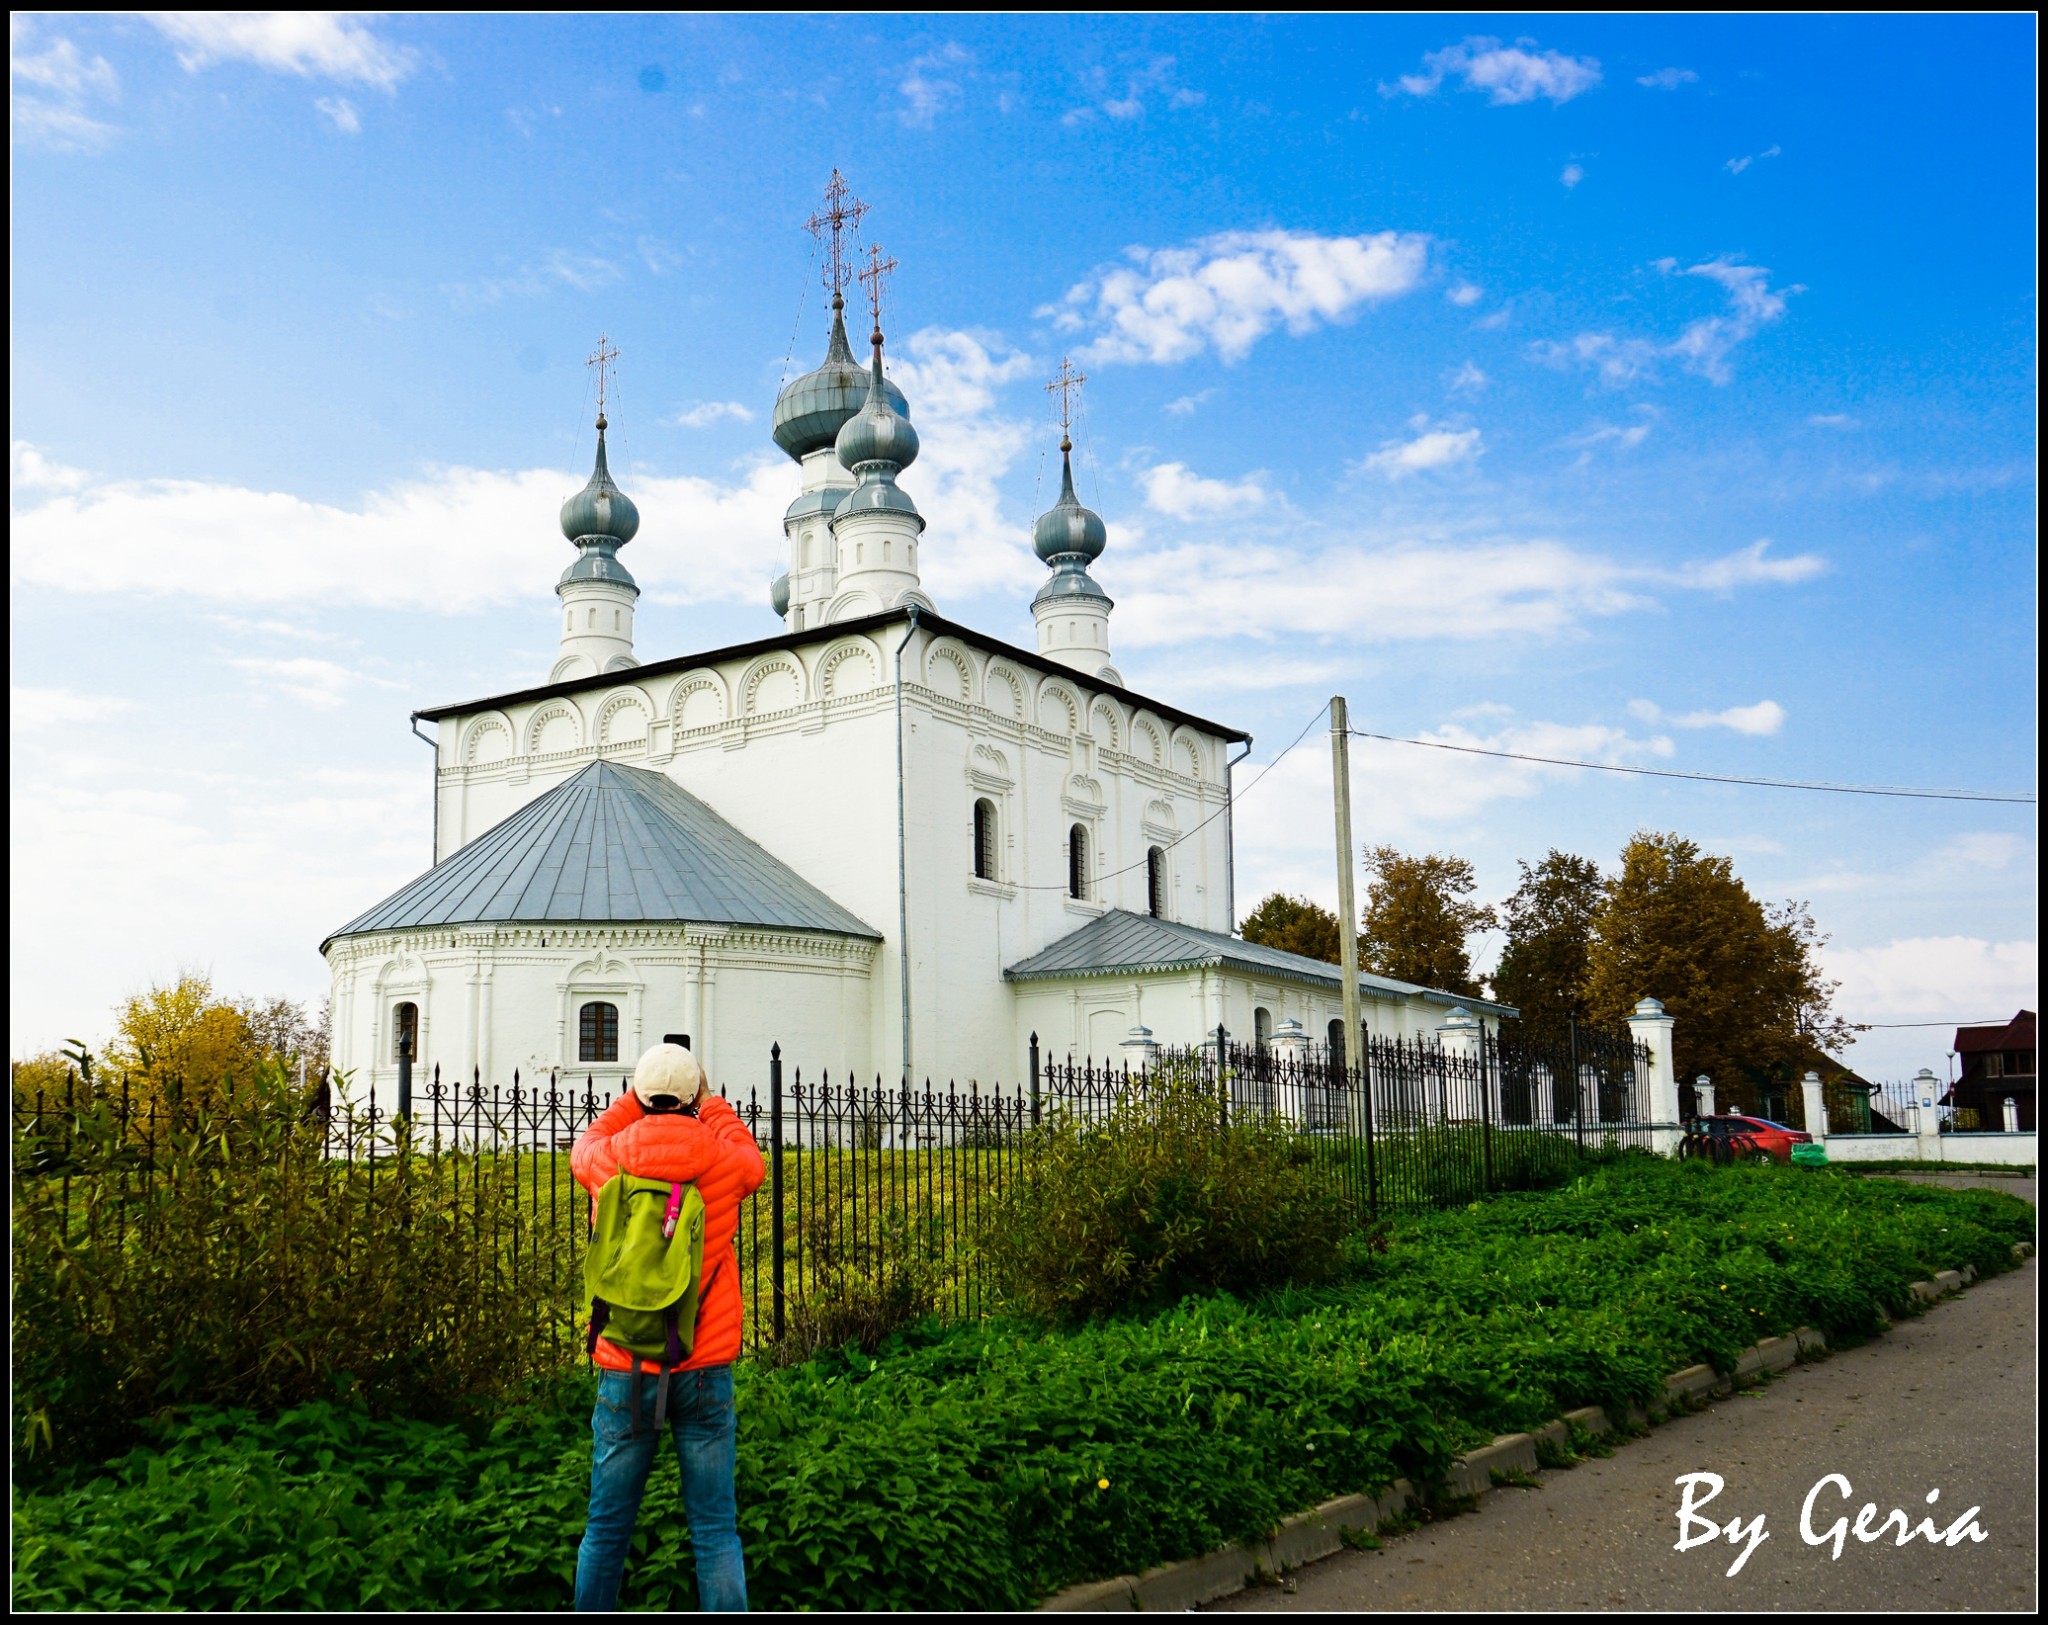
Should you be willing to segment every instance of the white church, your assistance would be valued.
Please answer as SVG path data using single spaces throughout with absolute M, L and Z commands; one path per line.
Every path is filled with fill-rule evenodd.
M 742 1090 L 765 1083 L 772 1043 L 803 1076 L 1016 1085 L 1033 1032 L 1047 1055 L 1115 1061 L 1215 1034 L 1282 1043 L 1342 1035 L 1338 967 L 1243 941 L 1235 932 L 1231 770 L 1250 750 L 1247 732 L 1128 688 L 1111 658 L 1111 599 L 1091 574 L 1106 547 L 1104 522 L 1076 499 L 1067 434 L 1060 497 L 1032 532 L 1049 574 L 1032 601 L 1036 647 L 1022 648 L 947 618 L 920 581 L 926 524 L 902 480 L 920 451 L 908 401 L 887 375 L 879 319 L 865 368 L 850 349 L 837 253 L 826 357 L 779 392 L 771 432 L 794 466 L 771 634 L 738 645 L 642 661 L 634 645 L 635 580 L 620 555 L 639 530 L 638 510 L 609 474 L 601 406 L 592 476 L 559 516 L 574 557 L 559 578 L 560 656 L 536 686 L 415 712 L 437 728 L 433 867 L 328 936 L 335 1067 L 384 1091 L 409 1040 L 416 1071 L 497 1082 L 561 1073 L 614 1088 L 647 1045 L 682 1032 L 720 1085 Z M 1419 1035 L 1500 1007 L 1360 973 L 1364 1020 L 1373 1033 Z

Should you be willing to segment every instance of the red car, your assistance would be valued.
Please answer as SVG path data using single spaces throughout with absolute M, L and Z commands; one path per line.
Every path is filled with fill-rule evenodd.
M 1776 1122 L 1756 1116 L 1725 1114 L 1695 1119 L 1689 1124 L 1686 1139 L 1680 1150 L 1683 1155 L 1705 1155 L 1718 1162 L 1737 1161 L 1773 1161 L 1790 1164 L 1793 1145 L 1813 1143 L 1811 1135 Z

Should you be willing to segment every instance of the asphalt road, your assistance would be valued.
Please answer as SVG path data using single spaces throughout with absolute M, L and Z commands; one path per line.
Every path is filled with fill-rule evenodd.
M 1293 1572 L 1285 1586 L 1259 1586 L 1213 1605 L 1217 1610 L 1854 1609 L 2033 1609 L 2036 1605 L 2036 1265 L 2032 1260 L 1898 1325 L 1882 1339 L 1782 1374 L 1753 1395 L 1739 1394 L 1571 1469 L 1541 1472 L 1539 1489 L 1500 1488 L 1482 1498 L 1477 1512 L 1388 1541 L 1378 1552 L 1346 1552 Z M 1816 1482 L 1832 1472 L 1850 1480 L 1853 1498 L 1825 1488 L 1814 1505 L 1817 1531 L 1875 1501 L 1874 1526 L 1899 1507 L 1914 1527 L 1929 1515 L 1944 1530 L 1975 1505 L 1983 1543 L 1861 1543 L 1851 1532 L 1840 1557 L 1801 1538 L 1801 1507 Z M 1765 1536 L 1732 1578 L 1727 1572 L 1743 1548 L 1723 1538 L 1677 1552 L 1680 1474 L 1718 1473 L 1726 1488 L 1697 1513 L 1721 1524 L 1764 1516 Z

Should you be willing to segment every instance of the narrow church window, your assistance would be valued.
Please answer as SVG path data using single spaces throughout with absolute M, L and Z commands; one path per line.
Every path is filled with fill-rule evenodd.
M 1147 859 L 1148 911 L 1153 918 L 1166 918 L 1166 885 L 1164 849 L 1156 845 L 1149 849 Z
M 573 610 L 565 612 L 565 633 L 573 632 Z
M 856 543 L 856 564 L 858 565 L 864 562 L 864 543 Z
M 1341 1018 L 1329 1020 L 1327 1031 L 1327 1040 L 1329 1055 L 1333 1070 L 1341 1070 L 1345 1063 L 1344 1025 Z
M 579 1062 L 615 1062 L 618 1057 L 618 1013 L 615 1005 L 602 1002 L 592 1002 L 581 1006 L 579 1025 Z
M 980 798 L 974 804 L 974 874 L 978 879 L 991 880 L 996 879 L 996 813 L 993 803 L 986 798 Z
M 615 608 L 615 631 L 622 629 L 622 611 Z
M 404 1002 L 395 1006 L 394 1013 L 392 1051 L 391 1058 L 395 1062 L 401 1059 L 401 1050 L 406 1049 L 414 1060 L 418 1060 L 418 1006 L 411 1002 Z
M 1265 1007 L 1256 1007 L 1254 1011 L 1254 1045 L 1258 1053 L 1264 1054 L 1268 1047 L 1271 1030 L 1271 1012 Z
M 1075 824 L 1070 828 L 1069 849 L 1069 896 L 1075 899 L 1084 899 L 1088 896 L 1087 885 L 1088 868 L 1087 857 L 1087 831 L 1081 824 Z
M 886 563 L 890 561 L 891 555 L 891 544 L 888 539 L 884 539 L 883 546 L 883 562 Z
M 800 632 L 804 629 L 804 611 L 803 606 L 799 605 L 794 608 L 793 614 L 794 618 L 793 629 Z
M 587 628 L 594 628 L 595 624 L 595 608 L 593 607 L 587 611 Z

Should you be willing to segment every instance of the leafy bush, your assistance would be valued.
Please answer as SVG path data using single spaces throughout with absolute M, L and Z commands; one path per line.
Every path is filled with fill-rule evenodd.
M 1265 1117 L 1236 1115 L 1224 1122 L 1216 1094 L 1193 1069 L 1167 1068 L 1136 1079 L 1108 1117 L 1090 1124 L 1057 1115 L 1028 1137 L 1020 1164 L 986 1214 L 980 1239 L 1009 1305 L 1050 1320 L 1069 1320 L 1212 1290 L 1249 1292 L 1281 1282 L 1322 1280 L 1338 1266 L 1351 1217 L 1341 1189 L 1314 1166 L 1314 1151 L 1298 1134 Z
M 1624 1158 L 1561 1189 L 1392 1222 L 1369 1271 L 1245 1303 L 1222 1296 L 1061 1332 L 994 1323 L 898 1335 L 870 1356 L 831 1350 L 798 1367 L 737 1367 L 739 1510 L 755 1607 L 979 1609 L 1026 1606 L 1067 1583 L 1142 1569 L 1266 1532 L 1283 1516 L 1333 1495 L 1381 1488 L 1396 1475 L 1440 1485 L 1454 1455 L 1501 1432 L 1530 1429 L 1575 1406 L 1653 1398 L 1668 1372 L 1705 1359 L 1723 1368 L 1757 1338 L 1813 1323 L 1839 1341 L 1874 1331 L 1879 1310 L 1906 1311 L 1909 1283 L 1946 1267 L 2010 1268 L 2012 1242 L 2033 1235 L 2032 1207 L 2011 1196 L 1761 1168 L 1709 1169 Z M 149 1447 L 42 1494 L 14 1493 L 15 1604 L 25 1608 L 565 1608 L 588 1496 L 590 1385 L 583 1378 L 548 1406 L 485 1423 L 411 1424 L 322 1403 L 274 1418 L 211 1412 L 159 1427 Z M 651 1481 L 622 1601 L 631 1608 L 692 1606 L 692 1563 L 672 1458 L 664 1454 Z
M 802 1212 L 794 1255 L 800 1266 L 792 1286 L 787 1329 L 775 1355 L 781 1363 L 807 1358 L 823 1349 L 852 1346 L 871 1354 L 885 1338 L 936 1312 L 938 1299 L 940 1242 L 922 1233 L 919 1220 L 899 1202 L 880 1208 L 865 1235 L 855 1229 L 851 1204 L 814 1204 Z
M 328 1125 L 311 1115 L 281 1066 L 270 1062 L 243 1080 L 132 1116 L 109 1084 L 85 1084 L 65 1111 L 16 1119 L 13 1253 L 14 1447 L 17 1470 L 101 1455 L 134 1440 L 139 1421 L 171 1405 L 228 1404 L 273 1410 L 348 1391 L 376 1407 L 432 1416 L 479 1397 L 511 1397 L 528 1378 L 557 1366 L 560 1305 L 534 1290 L 539 1248 L 560 1244 L 516 1212 L 517 1161 L 457 1153 L 415 1158 L 405 1126 L 356 1131 L 350 1160 L 329 1157 Z

